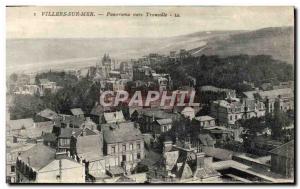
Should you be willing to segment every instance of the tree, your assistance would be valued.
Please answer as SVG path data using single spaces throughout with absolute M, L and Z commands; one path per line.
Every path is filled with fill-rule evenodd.
M 18 75 L 15 73 L 14 73 L 10 75 L 9 78 L 11 82 L 17 82 L 18 79 Z
M 257 135 L 262 133 L 267 127 L 265 123 L 265 121 L 264 117 L 252 117 L 252 118 L 244 120 L 243 119 L 239 121 L 240 126 L 243 127 L 246 132 L 250 136 L 256 137 Z
M 265 119 L 264 117 L 256 118 L 258 117 L 254 117 L 246 120 L 239 120 L 238 123 L 244 130 L 244 131 L 241 135 L 242 140 L 243 138 L 243 144 L 246 149 L 249 148 L 250 145 L 254 138 L 258 136 L 258 134 L 261 134 L 267 127 L 267 125 L 265 123 Z
M 45 107 L 45 105 L 43 101 L 39 98 L 34 96 L 28 95 L 17 95 L 15 96 L 14 97 L 14 101 L 13 105 L 10 110 L 11 115 L 11 119 L 16 119 L 31 118 L 38 112 L 44 109 Z
M 288 126 L 291 124 L 292 120 L 291 121 L 287 114 L 288 113 L 283 112 L 279 110 L 275 110 L 274 113 L 274 115 L 269 115 L 266 120 L 266 123 L 268 127 L 272 130 L 272 138 L 276 140 L 280 140 L 284 139 L 284 137 L 283 128 Z

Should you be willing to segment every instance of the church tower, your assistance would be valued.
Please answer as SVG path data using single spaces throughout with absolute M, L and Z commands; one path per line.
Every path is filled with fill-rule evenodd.
M 111 72 L 112 61 L 109 55 L 110 54 L 104 54 L 103 58 L 102 59 L 102 65 L 103 65 L 105 69 L 106 75 L 109 75 L 110 70 Z

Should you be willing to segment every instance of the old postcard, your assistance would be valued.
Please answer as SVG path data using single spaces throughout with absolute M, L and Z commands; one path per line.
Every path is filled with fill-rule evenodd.
M 192 184 L 238 184 L 242 183 L 253 184 L 295 183 L 295 124 L 294 85 L 295 81 L 294 60 L 294 7 L 282 6 L 247 7 L 155 6 L 116 6 L 112 7 L 96 6 L 7 6 L 6 12 L 6 183 L 45 183 L 142 184 Z

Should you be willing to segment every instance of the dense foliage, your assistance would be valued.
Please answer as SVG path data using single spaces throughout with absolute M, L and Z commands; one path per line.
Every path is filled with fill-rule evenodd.
M 253 83 L 255 86 L 259 86 L 263 83 L 268 82 L 275 84 L 281 81 L 293 80 L 294 75 L 293 66 L 280 61 L 274 60 L 271 56 L 263 55 L 252 56 L 246 55 L 232 56 L 223 58 L 216 56 L 206 56 L 204 55 L 200 57 L 188 57 L 179 62 L 158 63 L 152 67 L 159 72 L 170 73 L 175 87 L 186 85 L 188 80 L 187 75 L 195 77 L 197 81 L 197 86 L 209 85 L 213 85 L 217 87 L 235 89 L 239 92 L 250 90 L 249 83 Z
M 43 73 L 36 76 L 36 82 L 41 78 L 46 79 L 57 82 L 59 86 L 64 86 L 56 93 L 47 93 L 43 96 L 18 95 L 14 96 L 14 101 L 11 108 L 11 119 L 18 119 L 32 117 L 36 113 L 46 108 L 48 108 L 59 113 L 67 113 L 72 108 L 82 108 L 83 112 L 89 113 L 99 98 L 100 90 L 100 84 L 94 82 L 86 78 L 80 79 L 82 80 L 77 80 L 76 76 L 71 75 L 64 72 L 46 72 L 48 73 Z

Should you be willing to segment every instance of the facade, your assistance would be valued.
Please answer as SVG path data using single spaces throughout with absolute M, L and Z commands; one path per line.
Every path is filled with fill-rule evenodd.
M 286 112 L 294 109 L 294 92 L 292 88 L 280 88 L 276 89 L 269 90 L 261 91 L 263 90 L 250 91 L 244 92 L 244 94 L 247 98 L 251 99 L 255 99 L 256 98 L 263 102 L 265 105 L 266 109 L 266 113 L 273 113 L 276 108 L 281 111 Z
M 96 135 L 98 134 L 97 131 L 88 129 L 89 128 L 61 128 L 60 131 L 60 133 L 57 138 L 58 138 L 57 150 L 60 152 L 66 152 L 70 151 L 71 145 L 71 141 L 72 137 L 76 137 L 75 138 L 82 136 Z
M 235 99 L 220 100 L 214 101 L 211 106 L 211 113 L 212 117 L 216 118 L 216 120 L 219 124 L 228 126 L 236 124 L 236 120 L 237 121 L 241 119 L 249 119 L 253 117 L 261 117 L 265 115 L 265 107 L 263 103 L 262 102 L 251 99 L 242 99 L 242 102 L 241 100 L 237 98 L 233 98 Z
M 59 89 L 63 88 L 59 86 L 55 83 L 57 82 L 50 81 L 47 79 L 40 79 L 39 82 L 40 82 L 39 87 L 40 87 L 39 90 L 39 94 L 40 96 L 44 96 L 47 93 L 56 93 Z
M 169 74 L 159 73 L 161 74 L 156 73 L 153 69 L 148 66 L 135 66 L 133 69 L 133 81 L 142 81 L 147 83 L 151 82 L 155 85 L 153 86 L 160 91 L 164 91 L 171 88 L 172 86 L 172 82 L 171 78 Z
M 156 120 L 165 119 L 170 119 L 173 121 L 179 118 L 180 115 L 179 115 L 172 113 L 168 113 L 162 110 L 158 109 L 138 109 L 133 112 L 131 118 L 132 116 L 132 120 L 138 123 L 139 123 L 141 132 L 144 133 L 151 133 L 154 131 L 153 128 L 153 124 Z
M 145 156 L 143 136 L 139 130 L 136 124 L 132 122 L 122 122 L 124 123 L 102 125 L 102 128 L 104 140 L 104 149 L 103 149 L 106 161 L 106 169 L 111 170 L 110 172 L 114 175 L 115 170 L 120 170 L 129 174 L 134 170 L 140 160 L 141 161 Z
M 169 118 L 167 119 L 159 119 L 154 121 L 151 128 L 152 128 L 152 134 L 157 135 L 161 135 L 159 134 L 164 133 L 170 130 L 171 130 L 173 121 L 171 121 L 173 120 Z

